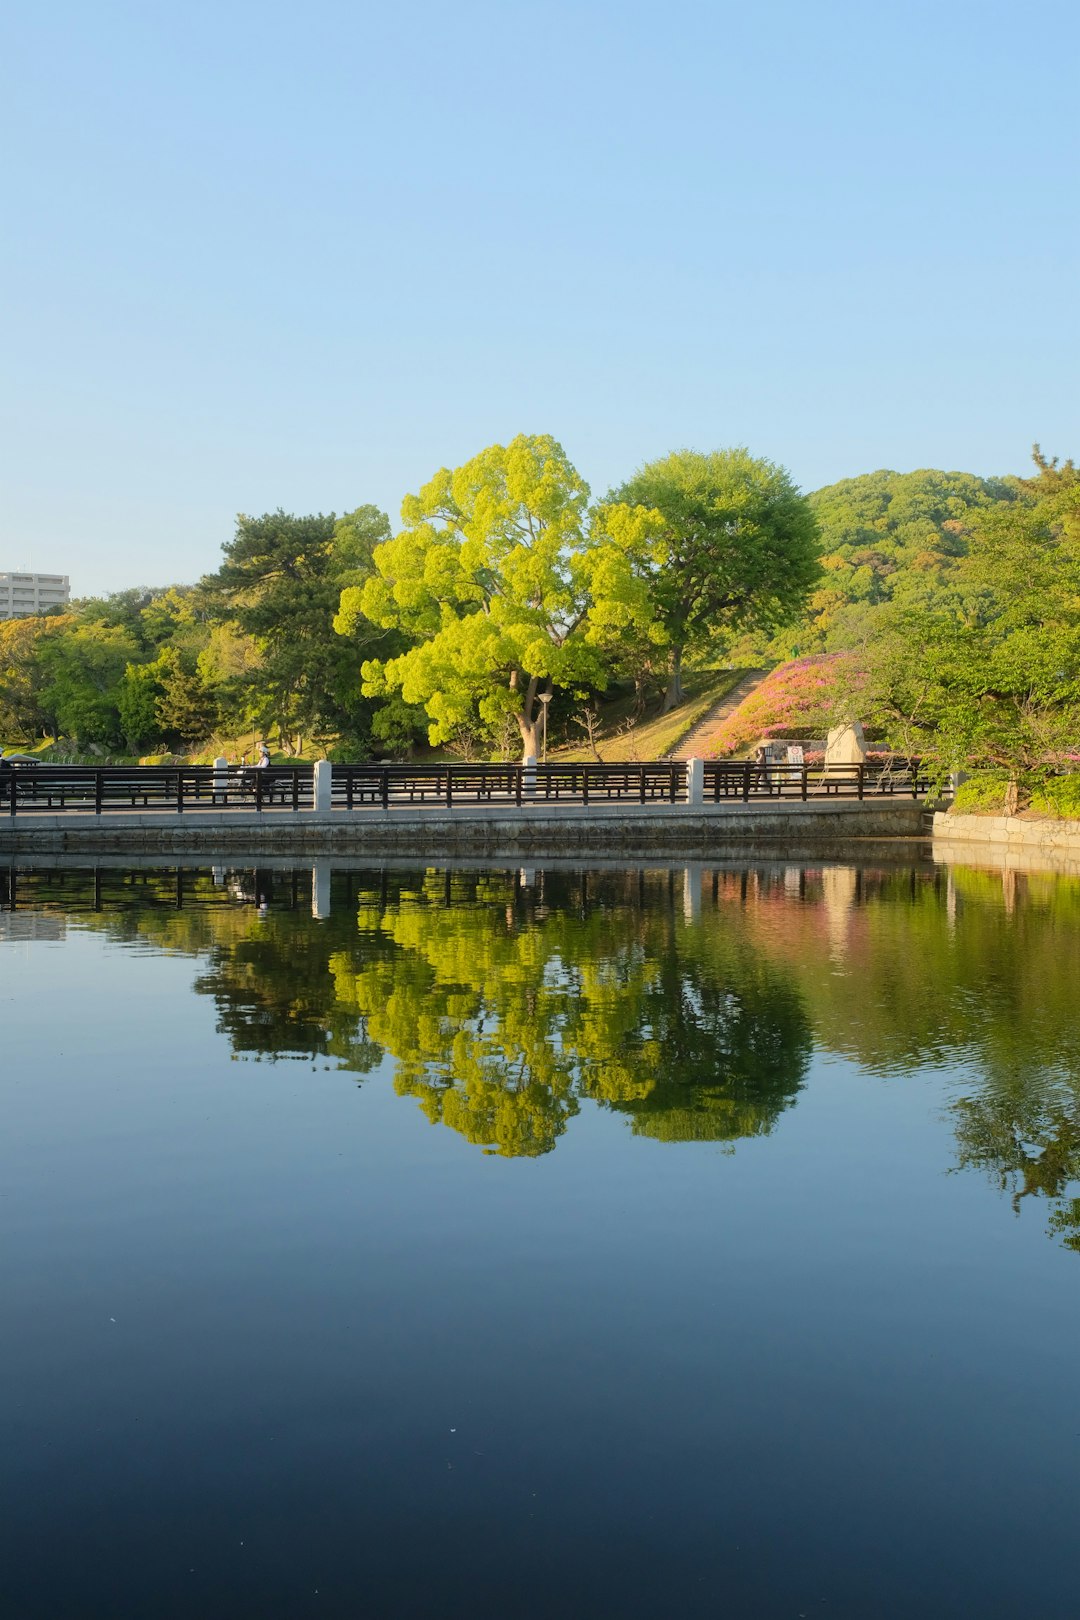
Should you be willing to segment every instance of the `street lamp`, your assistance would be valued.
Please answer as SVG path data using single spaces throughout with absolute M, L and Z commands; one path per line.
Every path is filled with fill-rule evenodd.
M 546 744 L 547 722 L 548 705 L 550 702 L 553 694 L 549 692 L 538 695 L 538 700 L 543 706 L 542 749 L 542 762 L 546 764 Z

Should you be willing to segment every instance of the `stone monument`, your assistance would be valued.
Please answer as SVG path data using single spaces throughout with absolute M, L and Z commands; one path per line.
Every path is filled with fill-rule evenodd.
M 826 742 L 825 761 L 826 768 L 835 765 L 859 765 L 865 763 L 867 751 L 862 722 L 854 721 L 829 729 Z

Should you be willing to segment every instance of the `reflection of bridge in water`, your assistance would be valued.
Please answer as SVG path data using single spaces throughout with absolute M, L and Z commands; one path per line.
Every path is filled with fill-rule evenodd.
M 249 862 L 208 865 L 196 857 L 170 865 L 152 857 L 87 859 L 73 855 L 56 857 L 19 857 L 0 867 L 0 917 L 8 918 L 2 937 L 14 937 L 10 916 L 92 912 L 223 907 L 307 911 L 316 920 L 330 919 L 336 903 L 353 907 L 359 888 L 368 892 L 374 876 L 385 905 L 394 873 L 442 873 L 445 905 L 451 905 L 454 874 L 495 870 L 511 879 L 514 892 L 543 902 L 546 882 L 574 873 L 582 903 L 589 903 L 591 887 L 613 874 L 635 874 L 638 901 L 645 905 L 647 878 L 656 902 L 655 879 L 662 879 L 668 901 L 689 924 L 720 902 L 757 900 L 767 894 L 822 906 L 827 914 L 830 953 L 842 957 L 850 915 L 883 880 L 895 881 L 900 866 L 858 867 L 838 862 L 797 865 L 775 861 L 587 864 L 567 860 L 512 868 L 500 861 L 427 862 L 421 859 L 356 860 L 322 857 L 302 866 L 289 856 L 256 857 Z M 952 895 L 952 874 L 927 862 L 906 866 L 913 893 L 917 883 L 929 881 Z M 31 937 L 24 926 L 19 937 Z

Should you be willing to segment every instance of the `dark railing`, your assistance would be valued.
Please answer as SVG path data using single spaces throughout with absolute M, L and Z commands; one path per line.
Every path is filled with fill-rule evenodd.
M 333 765 L 330 804 L 341 811 L 414 807 L 642 804 L 686 803 L 689 779 L 686 761 L 619 764 L 552 764 L 526 768 L 519 764 Z M 188 810 L 268 809 L 311 810 L 314 806 L 314 774 L 310 766 L 256 768 L 232 766 L 107 767 L 20 765 L 0 769 L 0 813 L 13 817 L 21 812 L 80 811 L 100 814 L 125 809 L 181 813 Z M 929 792 L 929 782 L 916 763 L 812 767 L 777 762 L 705 761 L 703 772 L 703 797 L 706 805 L 772 799 L 857 799 L 900 794 L 920 799 Z
M 307 766 L 270 768 L 195 766 L 171 767 L 95 767 L 55 765 L 28 766 L 18 765 L 0 769 L 0 812 L 13 817 L 20 812 L 77 811 L 96 813 L 119 809 L 182 812 L 192 809 L 239 808 L 261 810 L 267 808 L 311 809 L 313 801 L 312 770 Z
M 678 802 L 686 797 L 687 768 L 684 761 L 618 765 L 596 764 L 541 765 L 528 769 L 520 765 L 334 765 L 332 783 L 333 805 L 347 809 L 421 805 L 502 804 L 571 803 L 583 805 L 616 802 Z
M 896 794 L 919 798 L 929 793 L 930 784 L 917 762 L 899 761 L 884 765 L 866 764 L 811 766 L 772 761 L 760 764 L 753 761 L 706 761 L 704 765 L 704 798 L 706 802 L 743 801 L 777 797 L 790 799 L 849 798 L 859 799 Z

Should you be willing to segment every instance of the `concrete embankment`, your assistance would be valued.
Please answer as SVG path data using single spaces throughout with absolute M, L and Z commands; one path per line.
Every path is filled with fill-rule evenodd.
M 767 801 L 741 805 L 632 805 L 577 807 L 476 807 L 312 812 L 130 813 L 25 815 L 0 826 L 0 853 L 223 853 L 241 851 L 286 854 L 379 854 L 432 857 L 462 855 L 526 857 L 593 855 L 632 859 L 660 855 L 700 858 L 761 852 L 808 859 L 841 845 L 870 840 L 922 840 L 925 834 L 923 805 L 908 798 L 881 800 Z
M 1080 875 L 1080 820 L 971 815 L 936 812 L 933 818 L 933 857 L 941 863 L 990 866 L 995 868 Z

